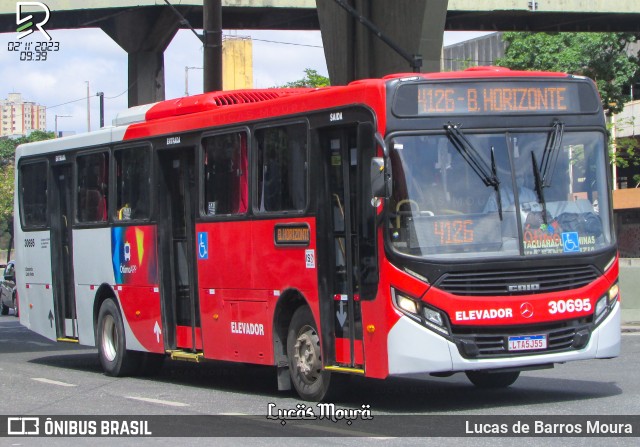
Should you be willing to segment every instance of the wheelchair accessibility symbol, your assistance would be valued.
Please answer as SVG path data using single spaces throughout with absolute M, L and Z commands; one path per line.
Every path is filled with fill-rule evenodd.
M 209 259 L 208 258 L 208 233 L 204 232 L 198 232 L 198 259 L 205 260 Z
M 563 249 L 564 252 L 580 252 L 579 237 L 578 232 L 566 232 L 562 233 L 562 237 Z

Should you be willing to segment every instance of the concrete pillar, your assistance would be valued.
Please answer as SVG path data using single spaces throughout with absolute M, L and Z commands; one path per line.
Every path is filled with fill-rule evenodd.
M 175 35 L 179 26 L 179 18 L 168 8 L 159 7 L 151 10 L 147 8 L 143 11 L 134 9 L 117 15 L 108 19 L 101 24 L 101 28 L 119 45 L 128 53 L 128 107 L 165 100 L 164 67 L 164 51 Z
M 357 79 L 380 77 L 388 74 L 402 72 L 411 72 L 411 64 L 395 52 L 350 15 L 333 0 L 317 0 L 317 7 L 328 69 L 332 85 L 343 85 Z M 347 0 L 349 4 L 370 20 L 392 40 L 410 54 L 421 54 L 423 59 L 422 72 L 439 71 L 442 43 L 448 0 L 405 0 L 399 1 L 377 0 Z

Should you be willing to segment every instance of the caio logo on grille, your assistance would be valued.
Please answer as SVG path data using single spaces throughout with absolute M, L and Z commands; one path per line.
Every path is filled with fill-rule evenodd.
M 522 292 L 539 291 L 540 289 L 540 284 L 534 283 L 536 284 L 520 284 L 508 285 L 507 288 L 509 292 Z

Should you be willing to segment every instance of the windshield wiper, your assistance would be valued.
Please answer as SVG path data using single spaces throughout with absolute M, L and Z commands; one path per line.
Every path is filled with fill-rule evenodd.
M 535 181 L 535 187 L 539 202 L 543 209 L 543 222 L 547 224 L 546 202 L 544 198 L 544 188 L 551 186 L 551 180 L 561 147 L 564 129 L 564 123 L 557 120 L 553 124 L 553 128 L 547 139 L 540 165 L 538 165 L 534 152 L 531 152 L 532 158 L 532 165 Z
M 541 185 L 545 188 L 551 186 L 551 180 L 559 154 L 562 142 L 564 127 L 564 123 L 556 120 L 553 124 L 553 129 L 548 136 L 541 162 L 538 168 L 541 175 Z
M 467 163 L 483 182 L 487 186 L 492 186 L 496 192 L 496 200 L 500 218 L 502 221 L 502 203 L 499 191 L 500 181 L 497 176 L 493 146 L 491 152 L 491 165 L 489 167 L 472 144 L 466 137 L 459 128 L 459 124 L 454 124 L 449 122 L 444 126 L 453 145 Z
M 531 154 L 532 160 L 532 165 L 535 183 L 535 188 L 538 199 L 542 207 L 542 216 L 544 224 L 548 224 L 547 219 L 546 202 L 544 198 L 543 187 L 544 189 L 543 179 L 537 163 L 536 157 L 534 152 L 532 150 Z
M 493 178 L 498 183 L 494 186 L 496 193 L 496 201 L 500 220 L 503 220 L 502 207 L 502 202 L 501 195 L 499 189 L 499 181 L 497 175 L 497 170 L 495 160 L 495 151 L 493 145 L 491 148 L 491 169 Z

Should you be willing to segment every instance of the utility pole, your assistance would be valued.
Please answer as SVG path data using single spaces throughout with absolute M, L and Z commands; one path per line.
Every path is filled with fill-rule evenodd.
M 221 0 L 203 0 L 203 21 L 204 43 L 203 65 L 204 69 L 203 92 L 220 91 L 223 89 L 222 82 L 222 4 Z
M 203 57 L 203 67 L 204 71 L 203 82 L 203 93 L 223 90 L 222 73 L 222 0 L 203 0 L 203 32 L 201 36 L 197 32 L 180 12 L 171 4 L 169 0 L 163 0 L 174 12 L 181 19 L 181 23 L 185 25 L 200 39 L 204 46 Z M 188 74 L 188 68 L 185 66 L 185 81 Z M 188 95 L 188 89 L 185 87 L 185 95 Z
M 99 98 L 100 119 L 100 128 L 104 128 L 104 93 L 102 92 L 97 92 L 96 94 Z

